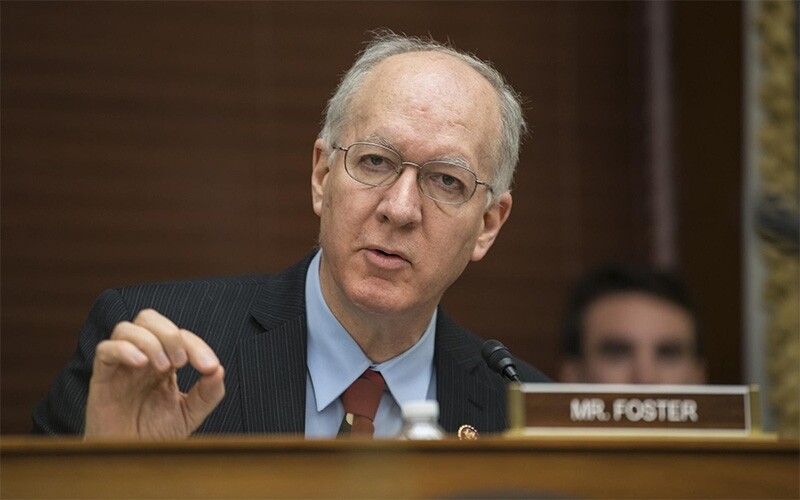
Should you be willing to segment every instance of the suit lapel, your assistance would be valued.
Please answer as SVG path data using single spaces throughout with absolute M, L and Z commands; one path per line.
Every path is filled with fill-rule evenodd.
M 502 384 L 494 385 L 486 379 L 486 371 L 479 353 L 464 330 L 451 320 L 440 309 L 437 324 L 435 362 L 437 381 L 437 398 L 440 404 L 440 422 L 447 432 L 455 433 L 461 425 L 467 424 L 472 426 L 480 432 L 501 432 L 505 427 L 505 395 Z
M 305 279 L 309 263 L 315 254 L 311 254 L 302 261 L 269 279 L 260 292 L 251 309 L 251 316 L 258 326 L 258 332 L 241 340 L 238 345 L 239 374 L 244 431 L 250 433 L 303 433 L 305 425 L 307 323 L 305 309 Z M 463 424 L 470 424 L 480 432 L 501 432 L 505 427 L 505 398 L 504 385 L 501 380 L 492 381 L 493 374 L 484 366 L 474 339 L 440 310 L 438 315 L 434 361 L 437 381 L 437 395 L 440 405 L 440 421 L 447 432 L 454 433 Z
M 270 278 L 259 294 L 251 310 L 252 318 L 264 330 L 239 342 L 239 366 L 245 433 L 303 433 L 305 424 L 306 363 L 307 329 L 305 309 L 305 276 L 312 254 L 299 263 Z

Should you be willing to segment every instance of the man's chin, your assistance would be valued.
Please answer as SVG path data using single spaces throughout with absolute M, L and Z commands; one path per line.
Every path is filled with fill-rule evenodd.
M 395 297 L 382 297 L 374 296 L 358 298 L 354 301 L 355 305 L 364 312 L 374 315 L 385 316 L 401 316 L 413 309 L 402 299 Z
M 417 309 L 421 303 L 400 287 L 392 286 L 384 282 L 378 284 L 373 283 L 368 286 L 359 287 L 350 294 L 350 298 L 354 305 L 364 312 L 374 315 L 389 316 L 401 316 Z

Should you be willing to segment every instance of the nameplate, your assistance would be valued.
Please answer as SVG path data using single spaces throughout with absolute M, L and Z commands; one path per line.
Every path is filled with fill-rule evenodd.
M 607 384 L 513 384 L 509 385 L 508 409 L 509 413 L 509 433 L 513 435 L 539 435 L 543 433 L 610 434 L 675 434 L 726 435 L 739 436 L 751 434 L 759 425 L 754 401 L 758 395 L 756 387 L 703 385 L 629 385 Z

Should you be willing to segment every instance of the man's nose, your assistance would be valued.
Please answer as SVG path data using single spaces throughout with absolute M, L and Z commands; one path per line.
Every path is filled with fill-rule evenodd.
M 421 222 L 422 195 L 418 187 L 417 177 L 419 172 L 417 167 L 410 165 L 405 165 L 401 173 L 394 183 L 386 188 L 381 201 L 378 206 L 378 214 L 394 225 L 400 227 Z
M 633 383 L 638 384 L 655 384 L 659 383 L 658 368 L 656 361 L 653 357 L 645 354 L 639 353 L 634 360 L 633 373 Z

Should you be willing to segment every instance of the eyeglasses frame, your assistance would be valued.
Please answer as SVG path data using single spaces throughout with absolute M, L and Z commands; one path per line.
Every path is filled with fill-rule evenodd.
M 332 145 L 332 149 L 344 152 L 343 161 L 345 169 L 349 177 L 358 182 L 365 185 L 375 187 L 387 187 L 393 185 L 402 174 L 404 166 L 412 166 L 418 169 L 417 181 L 417 185 L 421 193 L 426 197 L 436 202 L 455 206 L 459 206 L 468 202 L 473 198 L 478 186 L 481 185 L 485 186 L 491 194 L 494 194 L 494 189 L 489 183 L 479 180 L 474 172 L 467 167 L 443 160 L 431 160 L 420 164 L 408 161 L 404 161 L 402 155 L 393 149 L 386 146 L 364 141 L 356 141 L 345 147 L 339 146 L 335 144 Z M 471 193 L 464 201 L 458 202 L 450 202 L 436 199 L 429 195 L 422 189 L 421 182 L 421 176 L 422 170 L 428 163 L 442 163 L 451 165 L 464 170 L 472 175 L 475 180 L 475 186 Z M 359 145 L 370 146 L 377 147 L 395 154 L 400 160 L 396 174 L 393 180 L 387 184 L 372 184 L 356 178 L 348 169 L 346 160 L 349 150 L 354 146 Z

